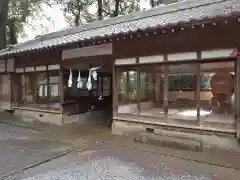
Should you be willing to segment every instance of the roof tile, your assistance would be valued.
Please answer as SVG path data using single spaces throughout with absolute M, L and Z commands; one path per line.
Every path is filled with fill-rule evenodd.
M 177 3 L 172 5 L 162 6 L 146 11 L 133 13 L 128 15 L 96 22 L 78 27 L 41 36 L 33 40 L 20 44 L 16 45 L 11 49 L 5 49 L 0 51 L 0 56 L 22 52 L 32 50 L 40 49 L 48 47 L 54 47 L 60 45 L 77 42 L 98 37 L 110 36 L 119 34 L 124 33 L 132 32 L 140 30 L 144 30 L 148 28 L 159 27 L 159 26 L 164 27 L 168 25 L 173 25 L 179 23 L 183 23 L 190 22 L 194 20 L 201 20 L 207 18 L 213 18 L 221 16 L 225 16 L 227 11 L 225 9 L 226 5 L 232 4 L 235 1 L 235 6 L 232 13 L 235 12 L 240 12 L 240 0 L 189 0 L 188 1 Z

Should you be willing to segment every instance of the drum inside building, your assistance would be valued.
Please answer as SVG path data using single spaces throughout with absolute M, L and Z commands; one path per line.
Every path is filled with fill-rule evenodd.
M 234 92 L 234 75 L 228 72 L 216 72 L 212 77 L 210 82 L 212 95 L 212 100 L 213 112 L 218 113 L 230 113 L 232 112 L 232 108 Z

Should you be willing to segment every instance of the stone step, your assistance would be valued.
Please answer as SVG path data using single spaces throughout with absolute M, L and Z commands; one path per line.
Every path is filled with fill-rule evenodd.
M 200 135 L 196 134 L 189 133 L 183 132 L 171 131 L 165 130 L 161 130 L 155 129 L 154 132 L 154 134 L 162 136 L 166 136 L 171 137 L 183 139 L 195 141 L 200 141 L 202 140 Z
M 229 151 L 233 152 L 240 153 L 240 145 L 235 138 L 229 137 L 223 137 L 215 135 L 206 135 L 187 133 L 183 132 L 179 132 L 164 130 L 156 130 L 152 133 L 148 132 L 136 132 L 133 134 L 131 134 L 133 140 L 137 142 L 150 144 L 160 146 L 177 149 L 182 149 L 199 152 L 200 151 L 207 151 L 210 149 L 220 149 L 224 151 Z
M 216 128 L 231 129 L 236 129 L 236 124 L 232 122 L 201 122 L 201 126 L 212 127 Z
M 201 151 L 202 149 L 202 142 L 199 140 L 195 140 L 195 138 L 192 139 L 188 138 L 175 137 L 175 136 L 160 135 L 148 133 L 140 133 L 140 134 L 134 137 L 134 141 L 138 142 L 145 143 L 153 145 L 161 146 L 170 148 L 179 149 L 183 149 L 193 151 Z

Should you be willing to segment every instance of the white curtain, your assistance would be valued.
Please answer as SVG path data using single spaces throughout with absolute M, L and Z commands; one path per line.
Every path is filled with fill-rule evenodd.
M 82 88 L 83 84 L 80 73 L 80 69 L 79 72 L 77 82 L 77 88 Z
M 72 87 L 72 70 L 70 69 L 69 77 L 68 82 L 68 87 Z

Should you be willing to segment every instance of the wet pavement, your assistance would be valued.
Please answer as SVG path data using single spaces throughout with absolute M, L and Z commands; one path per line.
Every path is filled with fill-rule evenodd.
M 62 141 L 55 137 L 47 136 L 42 133 L 42 132 L 34 130 L 13 126 L 4 124 L 0 124 L 0 177 L 18 170 L 23 168 L 37 163 L 46 160 L 62 153 L 73 148 L 73 144 L 67 141 Z
M 61 157 L 54 157 L 57 155 L 63 153 L 67 150 L 75 148 L 73 145 L 73 139 L 60 139 L 56 136 L 50 136 L 38 131 L 4 124 L 0 124 L 0 155 L 1 159 L 0 164 L 0 177 L 13 172 L 10 176 L 6 176 L 1 179 L 12 180 L 82 180 L 129 180 L 214 180 L 230 180 L 239 179 L 240 175 L 240 171 L 228 168 L 213 166 L 206 164 L 167 156 L 120 147 L 112 145 L 107 145 L 100 142 L 87 142 L 83 141 L 78 137 L 78 146 L 82 145 L 82 147 Z M 45 160 L 50 158 L 50 161 L 40 164 L 23 171 L 18 170 Z
M 52 180 L 96 180 L 225 180 L 236 179 L 240 176 L 239 172 L 229 169 L 219 167 L 215 167 L 208 165 L 164 156 L 156 155 L 149 153 L 126 149 L 122 148 L 118 148 L 96 143 L 88 145 L 86 148 L 76 151 L 64 156 L 30 169 L 26 171 L 17 173 L 5 179 L 8 180 Z

